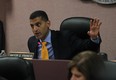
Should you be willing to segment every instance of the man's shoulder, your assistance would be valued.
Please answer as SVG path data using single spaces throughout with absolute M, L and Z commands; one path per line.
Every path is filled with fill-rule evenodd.
M 36 39 L 36 37 L 34 36 L 30 36 L 29 39 Z
M 60 31 L 58 30 L 51 30 L 51 34 L 58 35 L 60 34 Z
M 35 41 L 33 42 L 37 41 L 36 37 L 34 36 L 30 36 L 28 40 L 29 41 Z
M 61 31 L 57 30 L 51 30 L 51 32 L 52 32 L 56 33 Z

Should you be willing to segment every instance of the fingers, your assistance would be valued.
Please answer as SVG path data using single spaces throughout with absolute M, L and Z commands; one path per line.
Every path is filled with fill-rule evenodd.
M 102 24 L 99 19 L 95 18 L 92 20 L 90 20 L 90 27 L 95 27 L 100 28 L 101 24 Z
M 98 25 L 100 27 L 102 23 L 103 22 L 99 22 Z

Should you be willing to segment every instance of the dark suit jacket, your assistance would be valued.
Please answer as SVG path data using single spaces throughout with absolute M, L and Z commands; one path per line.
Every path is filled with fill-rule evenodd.
M 66 32 L 66 34 L 59 31 L 53 31 L 52 29 L 51 34 L 51 36 L 52 44 L 54 52 L 55 59 L 69 59 L 69 60 L 77 54 L 82 51 L 89 50 L 91 50 L 97 52 L 100 46 L 101 40 L 99 44 L 97 44 L 93 42 L 89 39 L 84 40 L 77 37 L 74 33 L 70 32 L 67 34 Z M 34 52 L 34 57 L 36 60 L 38 55 L 37 52 L 37 44 L 38 40 L 34 37 L 36 36 L 31 36 L 28 41 L 28 47 L 30 51 L 30 52 Z

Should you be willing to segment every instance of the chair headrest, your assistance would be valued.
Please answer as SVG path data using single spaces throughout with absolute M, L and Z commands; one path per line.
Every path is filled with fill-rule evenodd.
M 66 31 L 67 30 L 75 32 L 79 37 L 84 38 L 89 38 L 88 34 L 86 33 L 89 31 L 90 27 L 90 20 L 93 18 L 83 17 L 72 17 L 68 18 L 62 21 L 64 22 L 61 23 L 60 30 L 62 31 Z

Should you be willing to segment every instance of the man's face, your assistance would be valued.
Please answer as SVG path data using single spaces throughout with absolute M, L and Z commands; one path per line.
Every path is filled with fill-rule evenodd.
M 30 19 L 30 23 L 32 30 L 32 31 L 38 40 L 39 39 L 44 40 L 48 33 L 50 25 L 50 21 L 44 21 L 41 17 L 37 17 L 33 19 Z

